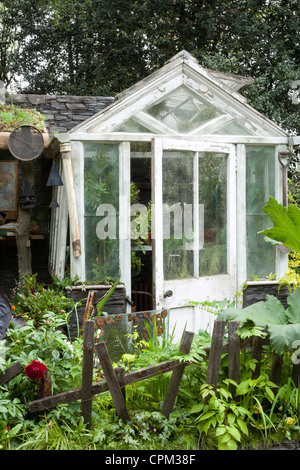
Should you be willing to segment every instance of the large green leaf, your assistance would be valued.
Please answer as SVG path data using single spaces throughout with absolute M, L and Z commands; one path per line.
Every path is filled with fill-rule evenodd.
M 298 340 L 300 336 L 300 287 L 290 294 L 287 300 L 288 308 L 285 310 L 280 301 L 275 296 L 267 295 L 266 300 L 251 305 L 243 309 L 229 308 L 223 310 L 219 313 L 218 318 L 228 320 L 238 320 L 241 327 L 247 322 L 251 321 L 258 326 L 267 327 L 270 338 L 270 342 L 276 353 L 281 354 L 289 347 L 291 347 L 294 341 Z
M 237 309 L 233 307 L 228 308 L 221 311 L 219 315 L 219 319 L 231 320 L 235 319 L 239 321 L 241 326 L 249 320 L 253 321 L 256 325 L 264 327 L 272 324 L 277 325 L 284 325 L 287 321 L 286 311 L 279 300 L 275 296 L 267 295 L 266 301 L 261 301 L 251 305 L 243 309 Z
M 122 275 L 119 275 L 119 276 L 115 282 L 106 293 L 99 301 L 97 304 L 97 313 L 99 316 L 102 312 L 102 310 L 109 299 L 113 293 L 117 286 L 120 280 L 120 276 Z
M 283 354 L 287 347 L 292 346 L 293 342 L 299 340 L 300 336 L 300 323 L 296 324 L 276 325 L 269 326 L 270 342 L 274 350 L 278 354 Z
M 286 311 L 287 317 L 289 322 L 292 323 L 299 323 L 300 325 L 300 288 L 298 288 L 294 290 L 294 292 L 290 295 L 289 295 L 287 299 L 288 307 Z
M 290 205 L 286 207 L 278 203 L 275 199 L 271 197 L 267 205 L 264 206 L 264 210 L 274 224 L 272 228 L 259 232 L 274 240 L 281 242 L 287 247 L 295 251 L 300 252 L 300 211 L 296 205 Z

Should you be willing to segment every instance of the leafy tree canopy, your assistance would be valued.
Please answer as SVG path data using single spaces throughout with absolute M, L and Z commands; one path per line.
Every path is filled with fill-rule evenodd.
M 111 96 L 122 91 L 162 66 L 164 62 L 183 49 L 195 56 L 203 66 L 226 72 L 252 76 L 257 82 L 245 92 L 251 105 L 292 133 L 299 134 L 298 107 L 292 103 L 289 91 L 293 82 L 300 79 L 300 32 L 299 28 L 300 4 L 298 0 L 166 0 L 96 0 L 5 0 L 0 3 L 0 78 L 7 84 L 13 84 L 15 90 L 30 93 L 50 93 L 82 95 L 100 95 Z

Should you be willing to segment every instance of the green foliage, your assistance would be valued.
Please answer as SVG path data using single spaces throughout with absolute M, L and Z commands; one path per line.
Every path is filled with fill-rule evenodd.
M 248 435 L 248 427 L 245 420 L 250 416 L 250 412 L 244 407 L 236 403 L 232 398 L 231 394 L 226 387 L 221 387 L 215 392 L 212 386 L 205 384 L 200 387 L 202 399 L 209 399 L 207 404 L 202 403 L 194 405 L 190 411 L 191 414 L 201 414 L 194 420 L 200 435 L 204 434 L 206 435 L 213 429 L 217 447 L 218 450 L 236 450 L 242 439 L 242 435 Z M 229 379 L 223 383 L 229 385 Z
M 115 290 L 120 280 L 121 275 L 119 275 L 119 276 L 112 286 L 110 288 L 105 294 L 99 301 L 97 304 L 97 315 L 101 315 L 104 307 Z
M 72 310 L 74 303 L 71 299 L 67 298 L 64 292 L 60 290 L 50 288 L 45 288 L 43 284 L 38 285 L 36 282 L 37 275 L 30 276 L 27 274 L 24 279 L 24 282 L 18 283 L 12 291 L 12 300 L 14 315 L 16 316 L 20 316 L 26 321 L 33 321 L 33 327 L 38 328 L 41 326 L 47 327 L 47 325 L 51 325 L 54 321 L 57 326 L 67 326 L 69 315 L 68 311 Z
M 43 130 L 45 126 L 45 117 L 38 112 L 34 109 L 25 108 L 18 107 L 14 105 L 0 105 L 0 132 L 10 132 L 19 126 L 24 125 L 31 125 L 37 127 L 39 130 Z
M 174 344 L 173 335 L 159 337 L 155 320 L 152 329 L 145 321 L 145 326 L 148 331 L 148 340 L 140 339 L 137 331 L 133 331 L 132 340 L 134 347 L 132 353 L 124 355 L 117 365 L 125 367 L 126 371 L 136 370 L 171 359 L 188 362 L 185 368 L 174 409 L 169 418 L 163 417 L 160 411 L 169 384 L 170 372 L 149 378 L 126 387 L 126 402 L 130 417 L 126 424 L 117 417 L 111 393 L 103 393 L 93 397 L 91 430 L 86 428 L 81 415 L 80 402 L 63 404 L 37 415 L 29 413 L 28 402 L 36 399 L 36 382 L 29 379 L 25 373 L 21 373 L 0 387 L 0 449 L 38 450 L 173 450 L 197 450 L 200 442 L 201 448 L 227 450 L 236 449 L 261 443 L 267 446 L 274 442 L 299 436 L 299 417 L 300 409 L 299 390 L 290 378 L 290 357 L 285 353 L 281 387 L 270 382 L 269 373 L 272 363 L 273 349 L 269 347 L 264 351 L 260 377 L 253 379 L 252 374 L 255 364 L 250 351 L 243 350 L 241 360 L 241 382 L 237 384 L 227 378 L 228 364 L 227 353 L 222 356 L 218 384 L 216 389 L 205 383 L 207 360 L 205 349 L 211 345 L 211 335 L 201 330 L 195 335 L 189 355 L 178 352 L 178 344 Z M 29 319 L 30 314 L 28 310 L 25 325 L 19 328 L 9 327 L 5 339 L 5 357 L 0 364 L 0 373 L 18 360 L 24 367 L 34 359 L 39 360 L 46 365 L 52 381 L 53 394 L 61 393 L 81 386 L 83 338 L 70 343 L 62 326 L 63 317 L 44 311 L 41 320 Z M 285 320 L 298 321 L 299 288 L 289 298 L 289 310 L 278 309 L 278 304 L 272 298 L 262 314 L 263 321 L 251 323 L 251 334 L 260 334 L 266 320 L 269 326 L 284 326 Z M 29 297 L 41 292 L 41 287 L 36 284 L 36 276 L 26 277 L 26 283 L 22 287 Z M 101 376 L 101 369 L 95 359 L 93 381 L 98 381 Z M 48 289 L 54 300 L 63 295 L 57 284 L 55 288 Z M 217 309 L 227 306 L 226 312 L 231 309 L 227 301 L 212 305 Z M 241 334 L 248 336 L 246 327 L 249 322 L 246 315 Z M 59 286 L 68 285 L 70 281 L 59 281 Z M 235 389 L 235 397 L 230 393 L 233 385 Z
M 1 1 L 0 39 L 3 46 L 0 50 L 0 78 L 7 84 L 11 83 L 20 90 L 24 89 L 18 77 L 23 77 L 28 82 L 24 92 L 111 96 L 124 90 L 160 67 L 175 54 L 184 49 L 194 55 L 204 66 L 225 72 L 253 76 L 256 84 L 244 92 L 250 104 L 286 129 L 299 134 L 298 108 L 292 102 L 289 93 L 292 82 L 299 79 L 299 21 L 300 7 L 297 1 L 225 0 L 204 1 L 160 0 L 137 2 L 133 0 L 92 1 L 88 0 L 57 0 L 33 2 L 29 0 Z
M 263 235 L 265 235 L 269 238 L 283 244 L 287 247 L 297 252 L 300 252 L 300 240 L 299 236 L 300 230 L 300 211 L 296 205 L 290 205 L 286 207 L 277 202 L 274 198 L 270 198 L 268 204 L 264 206 L 264 210 L 274 224 L 272 228 L 259 232 Z
M 221 319 L 230 320 L 234 319 L 239 321 L 241 327 L 251 325 L 255 325 L 261 327 L 267 327 L 270 338 L 271 345 L 278 354 L 282 354 L 288 348 L 292 346 L 293 342 L 299 340 L 300 330 L 300 290 L 297 289 L 287 297 L 288 308 L 286 310 L 280 301 L 275 296 L 267 295 L 266 301 L 258 302 L 242 309 L 237 309 L 230 307 L 220 312 L 219 317 Z

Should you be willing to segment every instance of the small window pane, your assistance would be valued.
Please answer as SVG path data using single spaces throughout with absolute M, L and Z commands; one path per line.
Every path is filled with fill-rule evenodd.
M 199 276 L 211 275 L 215 275 L 227 272 L 227 158 L 224 154 L 210 153 L 201 153 L 199 156 L 199 203 L 203 208 L 204 230 L 204 242 L 199 252 Z
M 270 221 L 263 210 L 263 206 L 268 202 L 270 197 L 275 197 L 275 151 L 274 147 L 248 147 L 246 157 L 246 222 L 247 244 L 247 278 L 250 279 L 253 275 L 263 279 L 271 273 L 275 273 L 275 248 L 264 241 L 264 237 L 257 233 L 270 226 Z
M 119 195 L 118 144 L 84 144 L 84 202 L 85 214 L 84 218 L 85 234 L 85 247 L 86 281 L 102 281 L 107 277 L 111 277 L 116 278 L 119 273 L 119 251 L 118 228 Z
M 137 133 L 150 133 L 150 131 L 153 135 L 153 131 L 151 131 L 145 127 L 138 123 L 133 119 L 129 119 L 120 125 L 115 128 L 114 128 L 112 132 L 118 132 Z
M 164 276 L 166 280 L 188 278 L 194 276 L 194 269 L 193 252 L 190 248 L 191 241 L 188 237 L 188 228 L 184 226 L 184 209 L 186 204 L 193 205 L 193 152 L 168 151 L 163 154 L 163 164 L 162 168 L 163 176 L 164 232 L 164 238 L 163 242 L 164 252 Z M 191 217 L 190 222 L 193 227 L 193 220 Z
M 232 122 L 233 123 L 228 124 L 214 132 L 213 133 L 213 134 L 220 135 L 250 135 L 249 131 L 247 130 L 243 127 L 236 123 Z

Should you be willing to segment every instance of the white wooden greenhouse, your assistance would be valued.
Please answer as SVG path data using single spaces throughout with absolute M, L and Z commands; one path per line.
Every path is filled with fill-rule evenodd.
M 180 326 L 187 324 L 190 329 L 206 328 L 209 321 L 209 315 L 190 303 L 233 298 L 243 283 L 254 275 L 262 279 L 272 274 L 279 278 L 287 270 L 287 255 L 267 243 L 258 232 L 268 224 L 263 208 L 271 196 L 282 202 L 284 185 L 278 155 L 292 143 L 287 133 L 247 104 L 240 91 L 253 83 L 252 79 L 221 73 L 203 68 L 189 53 L 182 51 L 170 60 L 159 70 L 117 96 L 111 105 L 65 134 L 56 135 L 51 147 L 56 149 L 55 159 L 65 185 L 56 188 L 55 196 L 60 206 L 53 210 L 51 263 L 54 273 L 62 278 L 69 248 L 71 275 L 78 275 L 82 281 L 96 282 L 107 277 L 117 278 L 119 271 L 126 290 L 126 295 L 131 299 L 133 279 L 131 269 L 135 257 L 141 261 L 139 276 L 150 276 L 154 309 L 171 308 L 173 321 Z

